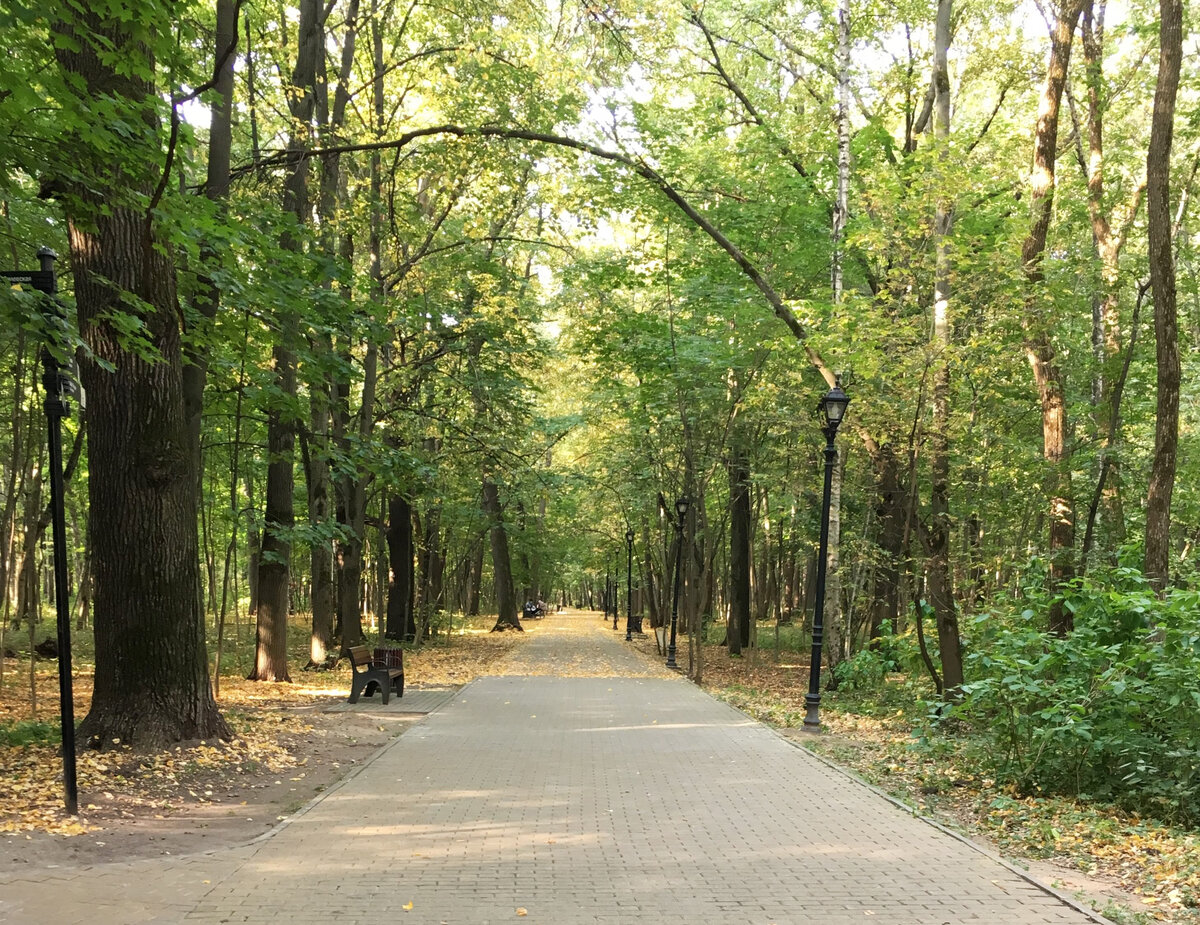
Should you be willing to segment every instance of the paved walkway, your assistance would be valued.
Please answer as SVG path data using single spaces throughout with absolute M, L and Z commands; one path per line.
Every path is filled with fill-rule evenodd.
M 501 667 L 499 674 L 472 683 L 281 828 L 249 846 L 191 858 L 42 872 L 0 883 L 0 920 L 8 925 L 277 922 L 300 925 L 403 923 L 470 925 L 505 922 L 674 925 L 795 923 L 905 925 L 974 922 L 1008 925 L 1100 922 L 973 847 L 919 819 L 640 655 L 594 615 L 553 615 L 530 626 L 530 638 Z

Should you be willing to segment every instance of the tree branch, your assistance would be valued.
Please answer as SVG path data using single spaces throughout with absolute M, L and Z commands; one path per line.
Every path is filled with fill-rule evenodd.
M 441 136 L 464 138 L 496 138 L 527 141 L 573 150 L 625 166 L 655 187 L 729 256 L 762 294 L 775 314 L 802 345 L 809 360 L 831 387 L 837 379 L 820 355 L 808 344 L 808 333 L 781 296 L 744 252 L 707 219 L 664 177 L 642 159 L 565 136 L 530 130 L 486 125 L 473 128 L 454 124 L 445 124 L 415 129 L 388 140 L 301 150 L 281 150 L 255 163 L 241 166 L 233 171 L 234 178 L 268 167 L 294 167 L 302 160 L 344 153 L 401 149 L 420 139 Z

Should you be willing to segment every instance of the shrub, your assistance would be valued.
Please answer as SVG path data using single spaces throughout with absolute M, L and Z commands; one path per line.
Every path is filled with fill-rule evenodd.
M 1063 596 L 1063 604 L 1074 614 L 1075 631 L 1064 639 L 1043 632 L 1044 617 L 1028 609 L 1008 625 L 994 615 L 982 615 L 975 622 L 980 634 L 967 661 L 968 681 L 958 702 L 948 705 L 944 715 L 964 721 L 989 742 L 994 775 L 1026 792 L 1044 791 L 1112 801 L 1128 809 L 1187 824 L 1200 819 L 1200 594 L 1175 589 L 1160 601 L 1136 572 L 1122 568 L 1102 577 L 1074 584 Z
M 889 666 L 889 660 L 878 651 L 864 648 L 848 659 L 841 662 L 834 667 L 833 671 L 839 689 L 858 690 L 875 689 L 881 685 Z
M 15 747 L 23 747 L 31 745 L 58 745 L 61 740 L 60 724 L 31 720 L 15 722 L 0 722 L 0 746 Z

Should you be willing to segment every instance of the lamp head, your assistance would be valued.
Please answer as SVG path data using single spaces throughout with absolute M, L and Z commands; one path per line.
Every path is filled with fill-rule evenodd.
M 833 388 L 820 399 L 820 408 L 824 415 L 827 425 L 835 428 L 841 423 L 850 400 L 849 396 L 842 390 L 838 377 Z
M 625 537 L 627 544 L 632 545 L 634 538 L 634 531 L 630 528 L 625 532 Z
M 686 517 L 687 512 L 690 505 L 690 499 L 685 496 L 678 498 L 675 506 L 679 519 L 681 520 Z

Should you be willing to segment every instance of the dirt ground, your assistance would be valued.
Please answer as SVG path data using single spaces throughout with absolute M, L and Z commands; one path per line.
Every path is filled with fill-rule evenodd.
M 153 787 L 138 795 L 80 790 L 81 816 L 92 830 L 80 835 L 67 836 L 37 832 L 0 833 L 0 873 L 195 853 L 243 844 L 271 829 L 370 757 L 378 748 L 423 718 L 423 714 L 321 712 L 321 705 L 288 707 L 312 730 L 281 735 L 280 743 L 295 759 L 295 766 L 279 772 L 265 769 L 230 776 L 226 770 L 189 773 L 184 787 L 157 792 Z

